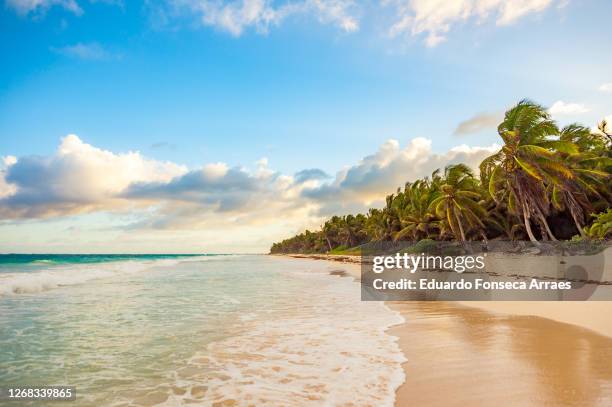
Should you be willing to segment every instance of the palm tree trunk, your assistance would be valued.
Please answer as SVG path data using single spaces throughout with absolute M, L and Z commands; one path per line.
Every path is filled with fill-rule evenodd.
M 586 238 L 586 234 L 583 229 L 579 222 L 575 213 L 573 212 L 575 211 L 570 210 L 570 212 L 577 228 L 581 237 Z
M 549 226 L 544 215 L 541 214 L 540 216 L 542 224 L 544 227 L 548 235 L 552 241 L 558 241 L 551 231 Z
M 325 236 L 329 249 L 330 252 L 332 250 L 332 246 L 329 238 L 326 234 Z
M 530 240 L 532 242 L 537 246 L 541 245 L 540 244 L 535 237 L 531 228 L 530 222 L 530 218 L 528 214 L 527 207 L 526 203 L 522 202 L 521 201 L 521 205 L 525 227 Z
M 456 211 L 453 211 L 457 222 L 459 227 L 461 240 L 463 242 L 467 241 L 466 240 L 463 228 L 462 223 Z

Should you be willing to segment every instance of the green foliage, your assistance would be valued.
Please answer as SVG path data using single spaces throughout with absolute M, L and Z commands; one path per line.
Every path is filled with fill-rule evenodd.
M 423 253 L 432 254 L 437 253 L 438 249 L 438 244 L 435 240 L 429 239 L 424 239 L 419 241 L 415 244 L 411 246 L 404 250 L 405 252 L 410 254 L 419 253 Z
M 593 222 L 589 227 L 585 228 L 585 232 L 588 237 L 596 239 L 602 239 L 612 237 L 612 209 L 609 208 L 607 211 L 594 216 L 595 220 Z
M 273 245 L 271 253 L 313 253 L 360 254 L 359 246 L 368 242 L 387 241 L 421 241 L 406 250 L 434 249 L 435 241 L 466 241 L 496 239 L 518 240 L 528 238 L 538 244 L 538 240 L 557 240 L 549 223 L 551 219 L 567 218 L 574 224 L 575 230 L 582 240 L 587 237 L 597 239 L 609 238 L 612 234 L 612 212 L 610 208 L 612 185 L 612 137 L 607 123 L 602 122 L 596 132 L 575 123 L 560 129 L 550 117 L 545 108 L 528 100 L 523 100 L 507 111 L 497 131 L 503 143 L 501 150 L 481 161 L 479 178 L 464 164 L 450 165 L 442 171 L 436 170 L 428 177 L 411 182 L 387 197 L 383 208 L 369 210 L 367 214 L 362 214 L 330 217 L 316 233 L 308 231 Z M 588 218 L 589 213 L 598 214 Z
M 336 255 L 354 255 L 358 256 L 362 254 L 359 248 L 357 247 L 350 248 L 342 245 L 335 248 L 329 252 L 329 254 Z

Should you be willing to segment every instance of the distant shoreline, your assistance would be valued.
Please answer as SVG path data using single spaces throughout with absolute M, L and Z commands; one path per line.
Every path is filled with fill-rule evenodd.
M 357 255 L 344 255 L 322 254 L 310 254 L 290 253 L 285 254 L 271 254 L 274 256 L 282 256 L 296 258 L 300 258 L 318 260 L 332 261 L 345 263 L 362 264 L 362 257 Z

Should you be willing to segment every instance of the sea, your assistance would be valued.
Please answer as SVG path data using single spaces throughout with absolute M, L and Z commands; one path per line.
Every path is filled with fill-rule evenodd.
M 395 337 L 385 332 L 389 327 L 402 322 L 401 316 L 381 302 L 361 302 L 359 282 L 333 272 L 344 266 L 328 262 L 259 255 L 0 255 L 0 386 L 75 386 L 77 397 L 72 406 L 393 406 L 396 388 L 405 380 L 401 365 L 405 360 Z

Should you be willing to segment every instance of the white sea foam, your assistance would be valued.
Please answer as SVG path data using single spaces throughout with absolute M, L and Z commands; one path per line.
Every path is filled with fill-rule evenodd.
M 181 259 L 156 259 L 158 260 L 105 262 L 99 263 L 66 265 L 37 271 L 8 273 L 4 272 L 0 274 L 0 296 L 6 295 L 38 293 L 60 287 L 76 285 L 100 279 L 117 277 L 140 272 L 158 266 L 169 266 L 178 263 Z
M 19 382 L 25 378 L 63 375 L 65 369 L 81 381 L 75 384 L 82 390 L 83 405 L 126 406 L 234 405 L 297 406 L 393 406 L 396 390 L 405 379 L 401 365 L 405 360 L 395 337 L 386 333 L 387 328 L 404 320 L 380 302 L 361 302 L 359 284 L 348 277 L 329 276 L 329 272 L 344 266 L 308 261 L 291 261 L 263 256 L 236 257 L 184 259 L 131 261 L 51 267 L 43 271 L 1 274 L 0 289 L 7 294 L 34 292 L 78 284 L 92 284 L 92 280 L 109 279 L 94 290 L 70 289 L 77 301 L 67 301 L 61 296 L 52 300 L 64 305 L 61 313 L 47 312 L 45 307 L 32 309 L 51 321 L 58 335 L 44 336 L 47 331 L 37 324 L 22 326 L 19 306 L 0 316 L 8 335 L 0 336 L 0 347 L 20 342 L 20 349 L 36 349 L 42 337 L 47 345 L 58 338 L 70 344 L 71 352 L 79 352 L 78 360 L 61 353 L 50 357 L 47 352 L 25 353 L 19 363 L 14 363 L 8 374 L 12 381 Z M 105 366 L 103 372 L 81 371 L 81 366 Z M 101 379 L 116 382 L 111 391 L 98 385 Z M 160 265 L 168 265 L 158 273 L 144 271 Z M 23 307 L 39 303 L 24 301 Z M 125 279 L 120 276 L 139 274 Z
M 383 303 L 360 301 L 358 284 L 349 279 L 319 274 L 295 273 L 296 278 L 308 278 L 313 288 L 282 306 L 259 314 L 249 313 L 240 319 L 243 325 L 242 333 L 210 344 L 205 351 L 197 352 L 174 377 L 182 395 L 172 394 L 162 405 L 170 406 L 191 403 L 207 405 L 217 402 L 233 402 L 237 405 L 297 406 L 338 406 L 347 405 L 370 406 L 392 406 L 395 399 L 395 391 L 404 380 L 404 373 L 401 365 L 405 360 L 396 339 L 385 332 L 390 326 L 403 322 L 403 318 L 397 313 L 388 309 Z

